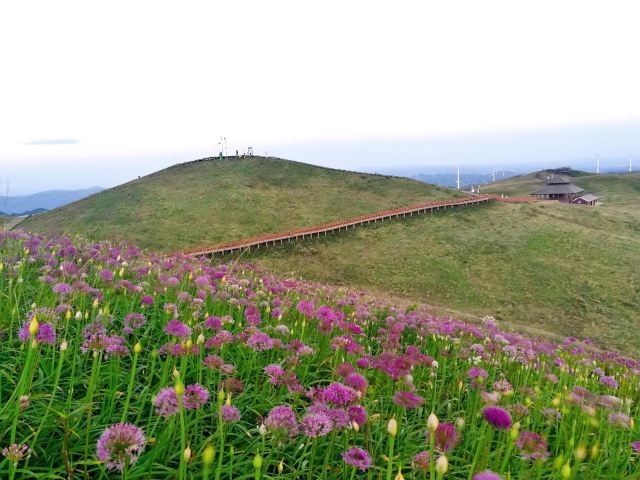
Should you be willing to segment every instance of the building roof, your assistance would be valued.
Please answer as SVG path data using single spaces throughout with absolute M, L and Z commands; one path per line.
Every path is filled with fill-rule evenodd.
M 568 184 L 571 182 L 568 178 L 561 175 L 556 174 L 552 174 L 545 180 L 545 184 L 549 185 L 556 184 Z
M 582 200 L 588 202 L 598 201 L 599 197 L 592 194 L 585 194 L 573 200 L 573 202 L 577 201 L 578 200 Z
M 532 195 L 561 195 L 576 194 L 585 191 L 581 188 L 569 183 L 563 184 L 547 184 L 538 190 L 532 193 Z

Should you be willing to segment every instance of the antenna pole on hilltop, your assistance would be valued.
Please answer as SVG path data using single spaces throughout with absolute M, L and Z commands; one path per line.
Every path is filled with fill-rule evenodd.
M 457 169 L 457 190 L 460 190 L 460 169 L 458 164 Z
M 600 155 L 598 154 L 596 154 L 596 174 L 600 174 Z
M 633 172 L 632 171 L 632 155 L 630 155 L 629 158 L 629 173 Z
M 496 172 L 495 169 L 492 171 L 492 175 L 493 179 L 492 183 L 495 183 Z

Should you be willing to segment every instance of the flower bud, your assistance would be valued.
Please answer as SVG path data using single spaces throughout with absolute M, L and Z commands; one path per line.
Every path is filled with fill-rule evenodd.
M 587 454 L 587 449 L 585 445 L 583 444 L 579 444 L 574 453 L 574 455 L 575 459 L 579 462 L 581 462 L 586 458 Z
M 70 320 L 71 316 L 71 311 L 70 309 L 66 311 L 65 318 L 66 320 Z
M 447 473 L 448 469 L 448 461 L 447 457 L 443 454 L 438 457 L 438 458 L 435 465 L 435 469 L 438 475 L 443 475 Z
M 258 428 L 259 434 L 264 437 L 267 433 L 267 429 L 265 425 L 263 424 L 261 424 Z
M 175 378 L 179 378 L 180 376 L 180 374 L 178 370 L 174 367 L 173 371 L 172 372 L 173 377 Z
M 93 305 L 92 305 L 94 309 L 98 307 L 99 303 L 98 299 L 96 298 L 93 303 Z
M 184 384 L 178 379 L 175 384 L 175 390 L 176 394 L 180 397 L 180 396 L 184 395 L 185 389 Z
M 30 323 L 29 328 L 29 332 L 31 336 L 35 336 L 38 333 L 39 329 L 39 324 L 37 320 L 37 316 L 35 315 L 34 315 Z
M 430 432 L 435 432 L 439 425 L 439 421 L 437 417 L 434 412 L 431 412 L 431 413 L 428 418 L 427 423 L 427 427 Z
M 387 430 L 388 434 L 392 437 L 396 437 L 398 428 L 396 420 L 393 418 L 391 418 L 388 423 L 387 428 Z
M 510 429 L 510 433 L 509 435 L 511 440 L 514 441 L 518 438 L 519 434 L 519 430 L 515 426 Z
M 457 430 L 461 431 L 464 429 L 465 423 L 465 419 L 462 417 L 458 417 L 456 421 L 456 426 Z
M 202 454 L 202 460 L 204 465 L 208 466 L 212 464 L 214 460 L 215 454 L 215 448 L 211 445 L 207 445 L 204 450 Z
M 188 339 L 185 343 L 185 347 L 187 352 L 190 352 L 192 347 L 193 343 L 191 339 Z
M 257 453 L 254 458 L 253 461 L 253 466 L 256 471 L 257 471 L 261 470 L 263 462 L 263 460 L 259 453 Z
M 191 450 L 189 446 L 187 446 L 184 451 L 183 453 L 183 457 L 185 462 L 189 462 L 191 458 Z
M 77 311 L 75 314 L 75 320 L 78 321 L 82 320 L 83 316 L 83 315 L 81 311 Z
M 399 467 L 397 475 L 396 475 L 394 480 L 405 480 L 405 478 L 402 474 L 401 469 L 401 467 Z
M 597 458 L 599 455 L 599 448 L 597 444 L 594 444 L 591 449 L 590 456 L 592 460 Z
M 134 353 L 136 354 L 140 354 L 142 350 L 142 346 L 140 342 L 137 342 L 134 347 Z
M 68 347 L 68 343 L 67 343 L 66 339 L 62 341 L 60 345 L 60 351 L 62 352 L 66 351 Z
M 278 474 L 282 475 L 284 468 L 283 458 L 279 463 L 277 467 Z
M 570 478 L 571 476 L 571 468 L 568 462 L 566 463 L 565 463 L 561 470 L 561 478 L 565 479 L 565 480 Z
M 196 340 L 197 345 L 201 345 L 204 344 L 205 340 L 204 334 L 200 333 L 197 338 L 197 342 Z
M 225 393 L 223 389 L 220 389 L 218 392 L 217 399 L 218 397 L 218 402 L 221 403 L 225 400 Z
M 24 410 L 27 408 L 28 408 L 30 401 L 29 402 L 29 397 L 26 395 L 22 395 L 19 399 L 19 404 L 20 410 Z
M 359 424 L 355 421 L 352 421 L 352 425 L 351 423 L 353 429 L 356 433 L 359 432 L 360 426 L 359 428 Z

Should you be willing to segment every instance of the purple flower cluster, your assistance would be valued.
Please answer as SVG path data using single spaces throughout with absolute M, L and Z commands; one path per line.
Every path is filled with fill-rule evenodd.
M 38 331 L 35 336 L 35 340 L 39 343 L 45 343 L 51 345 L 55 345 L 56 336 L 55 327 L 48 323 L 43 322 L 39 324 Z M 19 331 L 18 334 L 19 337 L 22 342 L 27 342 L 31 336 L 29 331 L 30 321 L 27 321 Z
M 342 454 L 342 457 L 345 463 L 349 465 L 362 471 L 366 471 L 370 468 L 372 463 L 371 458 L 368 452 L 358 447 L 352 447 Z
M 142 430 L 132 424 L 124 423 L 119 423 L 106 429 L 97 441 L 96 451 L 98 460 L 106 464 L 107 468 L 111 470 L 115 469 L 121 471 L 127 466 L 135 464 L 144 447 L 146 440 Z
M 182 338 L 190 337 L 192 332 L 191 328 L 186 325 L 178 320 L 172 318 L 167 324 L 164 329 L 165 333 L 171 336 Z
M 547 444 L 543 438 L 537 433 L 528 431 L 521 431 L 516 441 L 517 448 L 519 448 L 524 459 L 532 459 L 534 460 L 547 458 L 550 454 L 548 450 Z
M 492 426 L 497 429 L 504 430 L 508 430 L 512 425 L 512 420 L 511 416 L 509 412 L 500 407 L 494 406 L 488 406 L 483 411 L 483 415 L 486 421 Z

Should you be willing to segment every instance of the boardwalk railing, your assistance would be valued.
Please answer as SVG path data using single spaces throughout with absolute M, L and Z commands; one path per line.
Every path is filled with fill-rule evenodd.
M 256 248 L 263 246 L 281 244 L 285 241 L 290 241 L 296 239 L 303 239 L 349 229 L 361 225 L 419 214 L 430 213 L 451 208 L 483 205 L 493 200 L 504 201 L 513 201 L 509 203 L 520 203 L 525 199 L 505 199 L 495 195 L 476 195 L 468 198 L 439 201 L 433 201 L 384 211 L 373 214 L 363 215 L 340 221 L 275 233 L 262 235 L 250 238 L 208 246 L 198 247 L 183 251 L 181 253 L 192 256 L 230 253 L 241 250 Z

